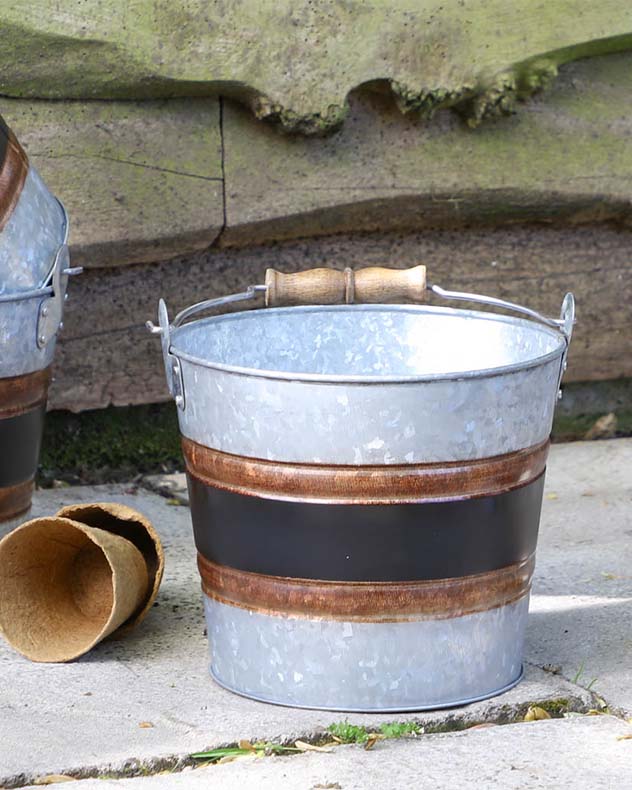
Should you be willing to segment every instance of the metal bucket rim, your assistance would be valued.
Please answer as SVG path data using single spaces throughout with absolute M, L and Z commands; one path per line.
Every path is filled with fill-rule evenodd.
M 534 321 L 502 314 L 430 305 L 352 304 L 348 305 L 320 305 L 285 307 L 239 311 L 203 318 L 175 328 L 172 332 L 169 353 L 196 366 L 238 375 L 278 380 L 316 382 L 323 384 L 405 384 L 421 382 L 485 378 L 503 375 L 544 365 L 562 356 L 567 348 L 568 341 L 560 331 Z M 424 313 L 473 318 L 488 321 L 497 321 L 534 329 L 550 336 L 558 342 L 558 347 L 547 353 L 528 360 L 495 367 L 424 374 L 377 376 L 291 372 L 240 366 L 206 360 L 174 347 L 177 336 L 184 333 L 188 327 L 223 321 L 249 320 L 251 316 L 269 315 L 302 312 L 363 312 L 380 312 L 386 310 L 396 312 Z

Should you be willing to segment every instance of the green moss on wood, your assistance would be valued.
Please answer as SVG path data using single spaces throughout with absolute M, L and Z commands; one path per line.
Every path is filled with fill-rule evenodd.
M 4 4 L 0 9 L 0 94 L 34 98 L 139 99 L 226 94 L 250 103 L 257 114 L 277 121 L 288 130 L 311 134 L 336 128 L 344 118 L 348 93 L 364 84 L 382 80 L 391 84 L 402 110 L 431 113 L 437 108 L 459 105 L 474 125 L 491 116 L 513 112 L 518 101 L 547 86 L 561 64 L 580 58 L 632 48 L 632 12 L 628 0 L 553 0 L 545 4 L 520 3 L 515 0 L 377 0 L 371 4 L 282 0 L 214 4 L 201 0 L 178 3 L 157 3 L 152 0 L 83 0 L 72 13 L 61 13 L 53 0 L 32 0 L 27 4 Z
M 49 413 L 46 419 L 38 478 L 41 485 L 49 485 L 55 480 L 96 484 L 106 482 L 129 481 L 139 474 L 169 472 L 183 468 L 176 411 L 172 403 L 139 406 L 111 408 L 82 413 L 78 415 L 63 411 Z

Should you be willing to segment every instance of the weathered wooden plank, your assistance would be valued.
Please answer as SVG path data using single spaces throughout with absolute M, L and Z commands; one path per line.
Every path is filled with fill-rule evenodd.
M 593 380 L 632 376 L 631 333 L 632 321 L 631 232 L 602 226 L 559 228 L 532 225 L 490 229 L 334 236 L 247 249 L 215 250 L 192 257 L 158 263 L 89 271 L 72 281 L 62 340 L 59 344 L 50 404 L 54 408 L 85 409 L 109 405 L 153 402 L 167 398 L 158 339 L 147 334 L 144 321 L 155 316 L 159 295 L 167 298 L 172 313 L 200 299 L 235 292 L 250 283 L 262 281 L 266 265 L 293 272 L 311 266 L 413 265 L 423 261 L 429 268 L 429 279 L 447 287 L 501 296 L 556 316 L 565 291 L 574 290 L 578 301 L 578 319 L 566 380 Z
M 71 217 L 73 257 L 78 264 L 103 266 L 170 258 L 209 247 L 227 220 L 220 242 L 225 245 L 250 245 L 274 240 L 343 232 L 492 225 L 523 220 L 574 224 L 610 220 L 626 225 L 632 215 L 632 93 L 629 88 L 632 54 L 595 58 L 568 66 L 553 90 L 529 105 L 522 114 L 473 130 L 445 111 L 430 122 L 401 117 L 388 97 L 366 93 L 353 99 L 353 113 L 342 131 L 327 139 L 290 137 L 257 122 L 235 104 L 224 102 L 226 214 L 224 218 L 219 102 L 210 99 L 139 102 L 32 102 L 5 99 L 0 106 L 46 179 L 67 205 Z
M 335 126 L 344 116 L 347 93 L 365 83 L 380 81 L 389 86 L 403 109 L 431 109 L 459 104 L 473 120 L 513 108 L 516 97 L 529 95 L 553 79 L 558 65 L 589 55 L 632 47 L 632 8 L 627 0 L 554 0 L 527 3 L 511 0 L 374 0 L 370 3 L 281 0 L 209 2 L 202 0 L 168 3 L 151 0 L 86 0 L 74 4 L 32 0 L 28 3 L 4 3 L 0 9 L 0 92 L 6 95 L 46 98 L 149 98 L 217 93 L 239 96 L 252 105 L 258 115 L 276 118 L 287 127 L 310 133 Z
M 65 204 L 71 220 L 71 252 L 74 263 L 97 266 L 167 258 L 204 249 L 214 241 L 223 223 L 221 148 L 218 101 L 214 99 L 156 101 L 148 102 L 39 102 L 4 99 L 0 102 L 0 112 L 13 129 L 35 165 L 50 187 Z
M 341 131 L 326 139 L 289 138 L 254 121 L 245 110 L 226 102 L 224 120 L 227 228 L 221 239 L 227 245 L 350 231 L 453 227 L 532 220 L 571 224 L 608 220 L 630 223 L 632 215 L 632 93 L 630 89 L 632 54 L 594 58 L 566 66 L 551 90 L 528 103 L 519 115 L 498 120 L 473 130 L 449 112 L 440 113 L 430 122 L 400 115 L 388 96 L 362 94 L 353 98 L 350 116 Z

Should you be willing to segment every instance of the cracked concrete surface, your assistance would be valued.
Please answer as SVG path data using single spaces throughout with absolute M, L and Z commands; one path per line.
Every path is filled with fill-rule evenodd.
M 422 787 L 437 790 L 471 787 L 486 790 L 532 790 L 537 787 L 561 790 L 609 790 L 629 787 L 632 741 L 626 739 L 632 728 L 614 717 L 602 716 L 537 722 L 454 733 L 422 736 L 414 739 L 380 742 L 371 752 L 357 746 L 339 747 L 334 754 L 312 753 L 290 758 L 246 759 L 238 762 L 174 774 L 121 780 L 86 780 L 72 786 L 80 790 L 98 790 L 103 787 L 118 790 L 197 790 L 203 788 L 270 790 L 372 790 L 400 790 L 411 787 Z
M 522 717 L 529 703 L 566 700 L 571 709 L 584 712 L 604 701 L 616 712 L 632 715 L 632 670 L 630 666 L 632 631 L 632 574 L 629 569 L 632 439 L 553 446 L 548 472 L 526 654 L 527 678 L 506 695 L 461 709 L 406 716 L 347 715 L 273 707 L 235 696 L 215 686 L 206 673 L 207 651 L 188 510 L 152 492 L 126 485 L 70 488 L 38 492 L 33 515 L 51 514 L 64 503 L 113 499 L 139 508 L 154 522 L 166 545 L 166 574 L 157 603 L 147 620 L 126 640 L 105 642 L 82 659 L 69 665 L 31 664 L 3 644 L 0 648 L 0 786 L 23 786 L 40 776 L 56 773 L 90 776 L 158 771 L 165 767 L 183 766 L 192 751 L 234 743 L 242 738 L 284 741 L 317 735 L 330 723 L 344 718 L 372 727 L 381 721 L 415 719 L 430 729 L 456 729 L 481 721 L 511 721 Z M 196 787 L 217 777 L 219 786 L 310 788 L 329 781 L 345 788 L 404 786 L 426 771 L 430 787 L 454 787 L 466 779 L 482 787 L 624 787 L 625 768 L 632 763 L 632 740 L 616 740 L 632 730 L 622 720 L 602 715 L 507 726 L 380 745 L 375 753 L 345 748 L 328 755 L 265 760 L 146 780 L 127 779 L 120 789 L 150 781 L 162 786 Z M 358 784 L 363 769 L 375 783 Z M 104 786 L 95 780 L 86 780 L 83 786 Z M 522 763 L 518 773 L 512 773 L 514 760 Z

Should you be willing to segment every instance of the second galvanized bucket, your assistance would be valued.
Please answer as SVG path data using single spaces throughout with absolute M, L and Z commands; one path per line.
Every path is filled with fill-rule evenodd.
M 163 302 L 158 315 L 168 382 L 178 407 L 211 651 L 211 675 L 226 688 L 256 699 L 287 705 L 350 711 L 405 711 L 457 705 L 499 694 L 521 678 L 523 645 L 550 430 L 574 320 L 573 296 L 565 297 L 560 320 L 546 318 L 526 308 L 490 298 L 426 286 L 424 266 L 409 270 L 316 270 L 291 276 L 268 270 L 265 284 L 234 296 L 193 305 L 170 322 Z M 518 311 L 525 317 L 423 305 L 427 290 L 447 299 L 463 299 Z M 267 307 L 186 322 L 201 311 L 264 295 Z
M 67 243 L 68 223 L 63 206 L 48 190 L 34 168 L 30 167 L 26 155 L 13 134 L 0 118 L 0 531 L 5 532 L 24 518 L 30 507 L 34 479 L 37 468 L 50 373 L 56 337 L 61 321 L 68 275 L 76 271 L 69 268 Z

